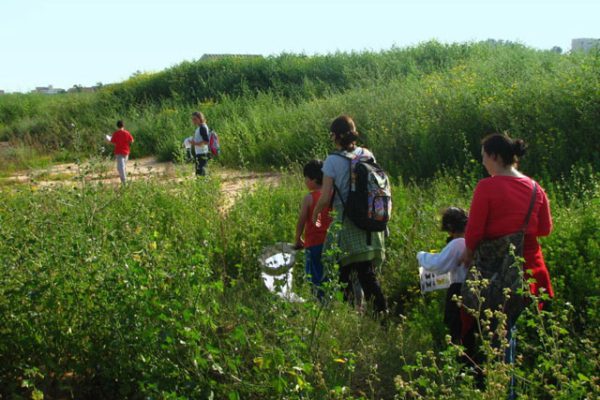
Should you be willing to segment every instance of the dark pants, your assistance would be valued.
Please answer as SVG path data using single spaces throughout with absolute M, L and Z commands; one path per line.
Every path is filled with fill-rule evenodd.
M 478 325 L 478 321 L 471 316 L 463 328 L 462 344 L 468 357 L 462 360 L 468 366 L 472 362 L 477 366 L 481 366 L 488 360 L 481 348 L 481 338 L 477 336 L 479 332 Z M 510 319 L 506 322 L 507 336 L 509 346 L 505 351 L 504 361 L 510 364 L 514 364 L 516 356 L 516 339 L 515 335 L 516 329 L 516 318 Z M 476 368 L 475 373 L 475 381 L 478 388 L 484 391 L 486 384 L 484 375 L 480 368 Z M 501 344 L 501 338 L 494 334 L 491 339 L 491 346 L 494 348 L 499 348 Z M 514 376 L 511 376 L 511 380 L 509 388 L 509 399 L 515 399 L 514 386 Z M 490 332 L 495 332 L 499 322 L 497 318 L 493 318 L 489 321 L 490 327 Z M 468 320 L 463 319 L 463 323 Z M 479 321 L 480 326 L 483 322 Z
M 206 168 L 208 161 L 208 155 L 207 155 L 201 154 L 203 155 L 197 155 L 195 156 L 196 176 L 205 176 L 207 172 Z
M 453 295 L 460 296 L 461 294 L 462 283 L 452 283 L 448 289 L 447 288 L 444 317 L 444 322 L 448 328 L 451 336 L 452 343 L 457 344 L 461 344 L 461 336 L 462 326 L 460 308 L 456 302 L 452 300 Z
M 324 275 L 324 270 L 322 262 L 322 254 L 323 244 L 312 246 L 305 249 L 305 256 L 306 260 L 305 265 L 305 272 L 313 286 L 312 289 L 314 293 L 319 299 L 323 298 L 324 294 L 323 290 L 320 287 L 325 280 Z
M 352 271 L 356 271 L 358 279 L 363 290 L 366 300 L 370 302 L 373 298 L 374 312 L 379 313 L 387 311 L 387 303 L 376 276 L 374 266 L 372 261 L 363 262 L 350 264 L 344 266 L 340 266 L 339 272 L 340 274 L 340 282 L 347 285 L 344 291 L 344 300 L 348 301 L 351 296 L 352 290 L 350 283 L 350 279 Z
M 191 148 L 186 148 L 185 162 L 190 163 L 195 161 L 195 158 L 193 152 Z

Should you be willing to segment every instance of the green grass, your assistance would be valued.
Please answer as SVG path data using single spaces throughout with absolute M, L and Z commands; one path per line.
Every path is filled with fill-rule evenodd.
M 378 53 L 345 53 L 311 57 L 287 54 L 263 59 L 227 59 L 208 62 L 187 62 L 159 73 L 136 76 L 125 82 L 106 87 L 98 93 L 68 94 L 61 96 L 11 95 L 0 98 L 0 137 L 43 149 L 44 154 L 60 150 L 67 153 L 97 155 L 102 151 L 104 135 L 112 131 L 116 120 L 123 118 L 136 138 L 132 156 L 156 155 L 160 160 L 172 160 L 180 150 L 182 140 L 194 132 L 189 119 L 191 110 L 201 109 L 222 138 L 223 153 L 222 160 L 227 166 L 287 166 L 326 153 L 328 124 L 339 114 L 348 113 L 355 117 L 364 141 L 395 176 L 423 179 L 430 178 L 445 168 L 463 168 L 479 156 L 479 140 L 487 133 L 506 130 L 530 143 L 530 152 L 523 166 L 532 173 L 552 179 L 567 174 L 574 167 L 591 165 L 597 170 L 600 166 L 598 146 L 600 120 L 597 111 L 600 102 L 598 69 L 600 60 L 598 54 L 561 55 L 551 52 L 538 51 L 514 44 L 493 45 L 484 43 L 446 45 L 430 42 L 411 48 L 390 50 Z
M 25 185 L 0 194 L 0 379 L 3 383 L 0 393 L 9 397 L 44 393 L 47 397 L 102 398 L 203 398 L 212 394 L 217 398 L 393 398 L 399 376 L 417 388 L 420 382 L 411 373 L 421 361 L 417 352 L 444 351 L 443 294 L 419 295 L 415 251 L 443 246 L 444 236 L 438 229 L 439 210 L 449 205 L 468 205 L 471 181 L 443 175 L 422 186 L 407 184 L 394 187 L 395 208 L 388 245 L 388 258 L 381 275 L 385 292 L 395 310 L 390 326 L 382 329 L 376 321 L 360 316 L 337 299 L 322 310 L 303 282 L 301 260 L 297 267 L 297 289 L 308 301 L 303 304 L 288 304 L 269 294 L 261 284 L 256 258 L 263 246 L 282 240 L 292 241 L 298 205 L 304 191 L 299 178 L 285 178 L 280 188 L 265 188 L 243 195 L 225 217 L 213 210 L 220 201 L 217 180 L 176 183 L 135 182 L 124 191 L 96 185 L 33 192 Z M 560 192 L 550 191 L 556 232 L 542 243 L 557 295 L 553 314 L 548 319 L 560 321 L 562 362 L 540 349 L 551 334 L 525 336 L 521 345 L 525 359 L 517 371 L 524 376 L 545 372 L 534 385 L 519 383 L 520 391 L 535 399 L 548 395 L 551 382 L 572 382 L 551 390 L 568 399 L 584 390 L 597 393 L 597 358 L 585 353 L 598 350 L 598 282 L 600 201 L 598 187 L 588 186 L 579 201 L 559 202 Z M 477 395 L 466 381 L 456 387 L 473 398 L 497 398 L 494 387 Z M 422 379 L 436 379 L 436 373 L 421 370 Z M 452 375 L 452 361 L 447 359 L 446 378 Z M 552 361 L 548 369 L 539 365 Z
M 514 371 L 522 398 L 598 398 L 598 374 L 600 226 L 599 150 L 599 55 L 560 55 L 511 44 L 493 45 L 482 43 L 443 45 L 432 41 L 413 48 L 311 57 L 287 54 L 264 59 L 187 62 L 156 74 L 143 74 L 95 93 L 54 96 L 16 95 L 0 96 L 0 139 L 12 145 L 2 147 L 2 173 L 5 177 L 20 169 L 39 170 L 53 163 L 91 159 L 85 173 L 101 172 L 96 161 L 106 155 L 102 137 L 123 117 L 136 139 L 131 156 L 155 155 L 162 160 L 178 159 L 182 139 L 191 134 L 190 111 L 200 108 L 223 139 L 220 163 L 227 167 L 292 171 L 279 188 L 264 187 L 243 194 L 225 216 L 217 211 L 224 202 L 217 179 L 181 182 L 135 181 L 125 190 L 79 180 L 76 186 L 45 189 L 32 185 L 2 185 L 0 199 L 0 398 L 131 398 L 300 399 L 451 398 L 505 399 L 506 381 Z M 556 231 L 541 242 L 557 296 L 551 313 L 530 312 L 520 320 L 520 358 L 514 370 L 493 358 L 487 364 L 490 385 L 484 393 L 475 390 L 471 378 L 462 376 L 454 348 L 446 346 L 442 319 L 443 293 L 420 295 L 415 252 L 444 246 L 444 235 L 438 231 L 440 210 L 451 205 L 468 207 L 474 185 L 483 172 L 478 164 L 479 142 L 485 133 L 505 130 L 524 138 L 531 147 L 519 168 L 542 182 L 551 199 Z M 304 192 L 297 168 L 311 157 L 325 158 L 330 148 L 327 132 L 330 121 L 343 112 L 355 116 L 362 137 L 394 179 L 394 212 L 382 282 L 393 311 L 390 325 L 384 328 L 341 302 L 337 288 L 328 289 L 333 299 L 325 308 L 313 300 L 302 276 L 301 256 L 295 272 L 298 292 L 309 301 L 299 305 L 282 302 L 267 292 L 260 281 L 257 257 L 265 245 L 292 239 L 300 200 Z

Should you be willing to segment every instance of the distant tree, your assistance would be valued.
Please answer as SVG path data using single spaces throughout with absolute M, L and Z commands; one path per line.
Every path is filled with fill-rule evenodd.
M 562 54 L 563 52 L 562 48 L 558 46 L 553 46 L 555 47 L 552 47 L 551 51 L 559 54 Z
M 103 83 L 101 82 L 97 82 L 95 86 L 98 88 L 102 88 L 103 87 Z

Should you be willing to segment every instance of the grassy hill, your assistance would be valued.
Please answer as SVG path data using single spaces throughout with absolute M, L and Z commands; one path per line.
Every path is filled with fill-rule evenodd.
M 136 138 L 133 155 L 177 160 L 182 139 L 191 134 L 190 112 L 200 108 L 223 139 L 223 155 L 218 162 L 237 168 L 287 170 L 278 187 L 260 186 L 230 203 L 218 179 L 136 180 L 123 190 L 83 179 L 96 163 L 87 163 L 78 180 L 46 189 L 30 183 L 0 186 L 0 398 L 155 399 L 505 399 L 510 378 L 515 376 L 517 392 L 524 399 L 582 399 L 599 397 L 600 261 L 600 56 L 536 51 L 517 44 L 476 43 L 447 45 L 431 42 L 415 47 L 374 53 L 338 54 L 311 57 L 286 54 L 274 57 L 186 62 L 157 74 L 141 74 L 97 92 L 51 96 L 9 95 L 0 97 L 0 140 L 1 173 L 66 160 L 103 156 L 102 139 L 122 117 Z M 448 345 L 443 321 L 444 291 L 420 295 L 416 251 L 442 248 L 446 238 L 439 230 L 439 211 L 451 205 L 467 207 L 482 169 L 477 161 L 483 134 L 506 130 L 525 139 L 531 147 L 520 168 L 540 181 L 550 199 L 554 223 L 554 234 L 540 240 L 556 294 L 550 310 L 538 312 L 538 297 L 518 321 L 518 357 L 514 367 L 503 363 L 503 352 L 484 340 L 486 389 L 478 389 L 471 372 L 457 361 L 462 349 Z M 328 302 L 315 301 L 303 275 L 302 254 L 294 271 L 297 293 L 308 301 L 297 303 L 284 302 L 263 287 L 257 257 L 265 245 L 292 240 L 299 204 L 305 190 L 296 164 L 313 157 L 324 157 L 330 149 L 327 130 L 332 119 L 343 112 L 355 116 L 362 139 L 394 177 L 394 207 L 381 282 L 392 311 L 384 325 L 344 303 L 335 279 L 325 288 Z M 232 204 L 224 213 L 217 211 L 222 204 Z M 326 266 L 335 277 L 335 262 Z
M 206 113 L 211 127 L 221 133 L 223 144 L 223 163 L 230 166 L 249 165 L 264 167 L 282 167 L 326 154 L 328 124 L 339 113 L 354 115 L 365 143 L 377 153 L 381 162 L 397 175 L 415 178 L 431 177 L 442 168 L 463 168 L 479 155 L 479 141 L 484 134 L 504 130 L 525 139 L 532 147 L 523 167 L 531 173 L 553 177 L 569 173 L 573 167 L 588 164 L 599 167 L 600 92 L 600 55 L 566 55 L 533 50 L 517 44 L 478 43 L 445 45 L 430 41 L 414 48 L 394 49 L 377 53 L 343 53 L 312 57 L 287 54 L 264 58 L 236 58 L 187 62 L 158 73 L 138 75 L 122 83 L 107 86 L 97 93 L 71 94 L 49 97 L 34 95 L 12 95 L 0 97 L 0 138 L 32 146 L 41 154 L 52 153 L 59 159 L 100 153 L 104 134 L 112 131 L 115 120 L 123 117 L 137 140 L 132 156 L 153 154 L 164 160 L 177 158 L 183 138 L 191 134 L 190 111 L 200 109 Z

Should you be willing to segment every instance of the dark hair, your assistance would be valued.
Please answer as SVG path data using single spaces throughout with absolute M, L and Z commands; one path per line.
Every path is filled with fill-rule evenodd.
M 527 146 L 522 139 L 512 139 L 506 134 L 495 133 L 485 137 L 482 141 L 482 145 L 485 152 L 490 156 L 497 155 L 501 157 L 505 166 L 514 164 L 525 154 Z
M 335 136 L 336 142 L 340 144 L 343 148 L 347 150 L 355 143 L 359 136 L 354 122 L 350 116 L 346 115 L 341 115 L 334 120 L 331 125 L 330 130 Z
M 460 208 L 456 207 L 448 207 L 444 212 L 442 217 L 442 221 L 441 230 L 451 233 L 464 233 L 468 219 L 466 211 Z
M 323 176 L 322 168 L 324 163 L 320 160 L 313 159 L 304 165 L 303 172 L 303 176 L 313 180 L 320 185 L 322 184 Z
M 203 123 L 207 122 L 206 121 L 206 119 L 203 113 L 198 111 L 196 111 L 192 113 L 192 116 L 197 118 Z
M 123 128 L 124 126 L 124 122 L 122 120 L 118 120 L 116 123 L 116 126 L 119 128 Z

